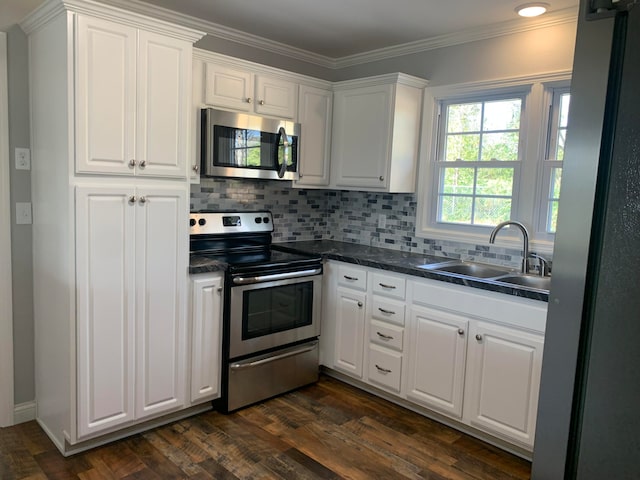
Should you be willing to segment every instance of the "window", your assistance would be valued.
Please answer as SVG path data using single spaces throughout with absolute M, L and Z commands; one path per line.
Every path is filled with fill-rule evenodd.
M 552 102 L 550 110 L 549 131 L 548 140 L 544 164 L 544 174 L 546 198 L 546 210 L 543 219 L 544 223 L 543 228 L 547 233 L 555 233 L 556 227 L 562 171 L 570 99 L 569 89 L 553 89 Z
M 552 251 L 556 222 L 569 107 L 569 74 L 551 74 L 532 79 L 520 79 L 427 89 L 425 104 L 425 125 L 431 125 L 430 148 L 423 149 L 418 201 L 416 236 L 473 243 L 487 243 L 490 231 L 497 224 L 507 220 L 518 220 L 528 227 L 533 248 L 542 253 Z M 517 248 L 522 242 L 514 231 L 511 244 Z M 509 235 L 506 231 L 501 241 L 509 243 Z
M 437 222 L 472 225 L 494 225 L 510 218 L 514 181 L 520 156 L 520 133 L 522 98 L 507 98 L 494 100 L 459 103 L 443 103 L 444 115 L 441 119 L 440 147 L 436 161 L 439 181 L 437 209 Z

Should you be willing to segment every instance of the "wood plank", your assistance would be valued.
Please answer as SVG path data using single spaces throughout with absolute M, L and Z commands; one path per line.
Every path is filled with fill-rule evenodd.
M 202 414 L 66 458 L 61 455 L 35 422 L 0 429 L 0 480 L 27 479 L 36 480 L 65 479 L 97 480 L 186 478 L 198 480 L 280 479 L 323 480 L 379 478 L 383 479 L 482 480 L 525 480 L 530 478 L 530 463 L 476 439 L 329 377 L 322 376 L 318 383 L 280 397 L 257 404 L 228 415 L 212 412 Z

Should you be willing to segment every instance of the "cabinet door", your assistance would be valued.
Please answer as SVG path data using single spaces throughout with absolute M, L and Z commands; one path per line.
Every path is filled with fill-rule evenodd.
M 231 68 L 213 63 L 206 63 L 206 69 L 205 92 L 205 101 L 207 105 L 240 111 L 248 112 L 253 110 L 253 76 L 250 72 L 243 70 Z
M 407 397 L 411 400 L 444 413 L 458 418 L 462 416 L 465 365 L 468 321 L 463 317 L 429 309 L 413 307 L 410 319 L 410 335 L 411 339 L 407 388 Z
M 528 448 L 533 446 L 543 348 L 543 340 L 541 336 L 503 327 L 478 322 L 470 329 L 467 377 L 468 390 L 465 394 L 465 419 L 475 426 L 514 441 Z
M 335 169 L 335 185 L 342 187 L 354 187 L 378 189 L 385 189 L 388 185 L 387 168 L 390 157 L 392 127 L 391 122 L 393 85 L 381 85 L 338 91 L 334 93 L 334 111 L 332 141 L 332 169 Z
M 281 118 L 296 119 L 297 105 L 297 83 L 262 75 L 255 75 L 256 97 L 255 110 L 257 114 L 277 117 Z
M 76 33 L 76 82 L 75 86 L 76 142 L 76 172 L 85 173 L 133 174 L 134 169 L 128 163 L 135 158 L 136 67 L 136 50 L 137 34 L 134 28 L 78 14 Z
M 137 140 L 136 147 L 137 175 L 185 178 L 187 174 L 188 138 L 188 119 L 191 102 L 191 46 L 188 42 L 140 30 L 138 56 Z
M 222 295 L 223 279 L 222 275 L 218 275 L 195 278 L 192 282 L 192 312 L 191 403 L 220 397 L 221 350 L 222 336 Z
M 134 189 L 114 187 L 76 187 L 76 267 L 77 289 L 77 436 L 81 438 L 130 422 L 134 419 L 134 264 L 134 220 L 135 206 L 129 202 Z
M 363 371 L 363 350 L 366 294 L 339 287 L 336 296 L 336 318 L 334 367 L 362 379 Z
M 136 217 L 136 418 L 139 419 L 181 407 L 184 403 L 186 390 L 184 380 L 187 374 L 185 358 L 186 352 L 186 294 L 188 278 L 188 227 L 187 186 L 178 188 L 139 188 L 137 192 Z
M 330 91 L 304 85 L 300 85 L 299 95 L 299 113 L 298 120 L 301 125 L 302 132 L 299 148 L 299 179 L 293 184 L 300 187 L 312 185 L 325 186 L 329 184 L 329 171 L 331 136 L 332 104 L 332 92 Z

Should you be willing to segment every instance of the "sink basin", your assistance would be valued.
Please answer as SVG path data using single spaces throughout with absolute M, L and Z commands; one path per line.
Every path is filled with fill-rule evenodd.
M 457 263 L 455 264 L 434 265 L 432 266 L 426 265 L 421 268 L 427 268 L 434 271 L 443 272 L 478 278 L 489 278 L 503 276 L 510 271 L 509 270 L 482 264 L 470 263 Z
M 537 289 L 544 290 L 549 290 L 550 283 L 551 277 L 544 277 L 528 275 L 515 275 L 513 276 L 507 276 L 499 278 L 496 278 L 496 281 L 516 285 Z

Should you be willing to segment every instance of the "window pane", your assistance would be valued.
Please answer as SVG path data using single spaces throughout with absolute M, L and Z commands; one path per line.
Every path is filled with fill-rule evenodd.
M 566 129 L 558 129 L 557 136 L 557 144 L 556 142 L 557 147 L 556 156 L 555 154 L 556 160 L 562 161 L 564 158 L 564 154 L 566 135 Z
M 518 161 L 518 154 L 519 132 L 510 132 L 508 133 L 491 133 L 483 134 L 482 139 L 482 160 L 485 161 L 490 160 L 513 161 Z
M 444 196 L 440 196 L 438 221 L 449 223 L 459 223 L 470 224 L 472 216 L 472 197 L 459 197 L 442 195 Z
M 481 108 L 482 103 L 470 103 L 466 104 L 462 104 L 450 105 L 447 109 L 447 132 L 465 132 L 478 131 L 480 130 Z
M 559 127 L 567 127 L 568 121 L 568 117 L 570 101 L 570 93 L 562 94 L 560 104 Z
M 476 194 L 479 195 L 494 195 L 511 196 L 513 187 L 513 176 L 514 172 L 513 168 L 481 168 L 478 170 Z
M 474 220 L 474 225 L 487 225 L 493 226 L 510 219 L 511 211 L 511 199 L 495 198 L 488 198 L 478 197 L 476 200 Z
M 519 129 L 520 123 L 521 99 L 511 99 L 507 100 L 494 101 L 485 103 L 483 131 L 500 130 Z
M 448 135 L 447 140 L 445 156 L 445 161 L 454 161 L 458 160 L 473 161 L 478 161 L 480 141 L 480 134 L 461 134 L 459 135 Z
M 549 207 L 549 211 L 547 229 L 547 233 L 556 233 L 557 221 L 558 209 L 559 203 L 558 201 L 551 201 Z
M 561 168 L 551 168 L 551 176 L 549 198 L 552 199 L 558 199 L 560 194 L 562 170 Z
M 473 194 L 474 178 L 475 172 L 475 168 L 444 168 L 442 174 L 442 179 L 441 192 L 452 194 Z

